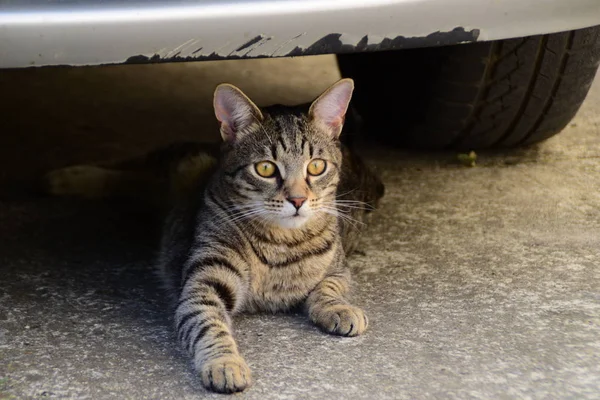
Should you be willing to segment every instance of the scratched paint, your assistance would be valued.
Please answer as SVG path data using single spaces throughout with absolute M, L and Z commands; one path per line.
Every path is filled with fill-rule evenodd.
M 426 36 L 414 37 L 397 36 L 387 37 L 347 35 L 340 33 L 332 33 L 315 39 L 306 33 L 299 33 L 290 37 L 276 38 L 272 36 L 258 35 L 240 42 L 229 41 L 217 48 L 212 48 L 200 39 L 189 40 L 173 49 L 162 49 L 151 55 L 135 55 L 127 59 L 125 63 L 145 63 L 234 59 L 297 56 L 324 54 L 335 54 L 405 49 L 410 48 L 447 45 L 477 41 L 481 32 L 477 29 L 466 30 L 460 26 L 448 32 L 434 32 Z

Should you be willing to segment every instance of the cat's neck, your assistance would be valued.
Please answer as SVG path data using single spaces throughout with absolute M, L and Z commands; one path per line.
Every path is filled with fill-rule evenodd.
M 332 231 L 337 231 L 337 221 L 336 217 L 328 214 L 325 214 L 317 218 L 313 218 L 300 227 L 296 228 L 286 228 L 258 219 L 249 221 L 240 228 L 245 231 L 251 236 L 255 236 L 265 241 L 280 244 L 287 244 L 292 245 L 301 243 L 309 240 L 317 236 L 322 236 L 325 232 Z

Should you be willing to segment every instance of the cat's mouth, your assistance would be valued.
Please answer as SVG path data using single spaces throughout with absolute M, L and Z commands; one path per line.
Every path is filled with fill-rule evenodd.
M 308 217 L 297 212 L 291 215 L 279 217 L 278 223 L 281 227 L 286 228 L 299 228 L 304 225 L 308 221 Z
M 296 212 L 296 213 L 286 217 L 284 217 L 285 219 L 296 220 L 304 219 L 308 218 L 304 215 L 302 215 L 298 212 Z

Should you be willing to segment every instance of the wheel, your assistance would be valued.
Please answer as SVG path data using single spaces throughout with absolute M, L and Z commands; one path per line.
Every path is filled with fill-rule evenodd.
M 337 56 L 342 75 L 356 79 L 356 89 L 353 102 L 358 111 L 364 118 L 370 133 L 404 146 L 434 149 L 474 149 L 527 145 L 544 140 L 561 131 L 576 113 L 586 96 L 600 62 L 600 26 L 572 31 L 514 39 L 441 47 L 376 53 L 348 54 Z

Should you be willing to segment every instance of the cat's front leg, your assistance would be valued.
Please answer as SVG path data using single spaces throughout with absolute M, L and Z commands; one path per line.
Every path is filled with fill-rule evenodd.
M 307 298 L 306 305 L 309 317 L 315 324 L 328 333 L 344 336 L 356 336 L 362 334 L 366 329 L 368 325 L 368 320 L 363 310 L 350 304 L 346 298 L 349 288 L 349 273 L 345 273 L 333 274 L 328 276 L 320 282 Z
M 252 382 L 250 370 L 245 361 L 240 355 L 235 341 L 232 335 L 230 314 L 241 304 L 244 291 L 242 277 L 235 274 L 221 265 L 201 265 L 194 268 L 197 272 L 189 272 L 177 305 L 175 319 L 178 338 L 184 348 L 192 355 L 196 369 L 200 375 L 202 383 L 206 388 L 216 392 L 226 393 L 241 392 L 250 386 Z M 227 262 L 224 258 L 220 263 Z

